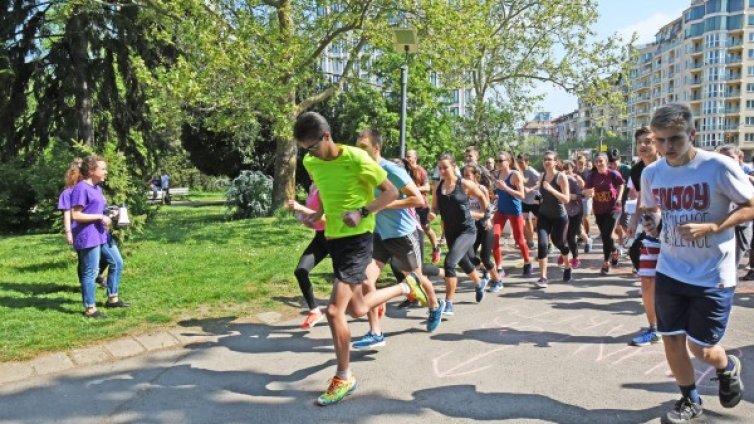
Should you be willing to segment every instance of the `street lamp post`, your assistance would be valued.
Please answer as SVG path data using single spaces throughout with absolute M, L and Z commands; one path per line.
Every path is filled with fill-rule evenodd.
M 408 72 L 408 64 L 404 63 L 401 67 L 401 103 L 400 126 L 400 158 L 405 158 L 406 129 L 407 103 L 407 94 Z
M 394 41 L 394 47 L 397 52 L 405 54 L 405 61 L 401 68 L 401 104 L 400 127 L 400 158 L 405 157 L 406 129 L 407 103 L 408 66 L 408 54 L 418 52 L 418 39 L 415 29 L 393 29 Z

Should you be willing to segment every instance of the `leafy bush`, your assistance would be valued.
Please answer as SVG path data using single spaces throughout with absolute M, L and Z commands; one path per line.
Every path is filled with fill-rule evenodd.
M 211 176 L 204 174 L 195 166 L 190 161 L 186 153 L 182 150 L 171 154 L 160 157 L 160 166 L 155 170 L 154 175 L 161 174 L 161 171 L 166 171 L 171 179 L 170 183 L 172 187 L 188 187 L 194 191 L 202 191 L 206 192 L 227 190 L 230 182 L 229 178 L 224 176 Z
M 272 207 L 272 190 L 273 182 L 272 178 L 258 171 L 241 171 L 240 175 L 232 181 L 229 188 L 226 193 L 226 205 L 231 216 L 235 218 L 245 218 L 263 216 L 269 215 Z
M 92 149 L 82 144 L 71 145 L 57 140 L 52 143 L 31 163 L 16 159 L 0 164 L 0 214 L 0 232 L 23 232 L 40 229 L 58 231 L 62 230 L 61 214 L 57 209 L 58 197 L 64 186 L 64 174 L 74 157 L 83 157 L 95 153 Z M 131 174 L 124 155 L 118 151 L 114 143 L 108 143 L 100 154 L 104 157 L 108 164 L 108 176 L 103 186 L 105 196 L 109 204 L 114 205 L 127 204 L 129 211 L 129 215 L 132 225 L 126 228 L 115 228 L 114 233 L 120 239 L 125 239 L 128 234 L 141 229 L 145 220 L 145 216 L 152 208 L 147 205 L 145 191 L 139 177 Z

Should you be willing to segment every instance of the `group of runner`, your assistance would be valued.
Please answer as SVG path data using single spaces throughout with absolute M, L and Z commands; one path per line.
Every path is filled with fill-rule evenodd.
M 573 269 L 580 267 L 579 242 L 587 253 L 591 248 L 588 215 L 593 212 L 603 246 L 602 276 L 620 261 L 624 239 L 635 240 L 628 253 L 642 282 L 642 297 L 649 326 L 630 342 L 638 347 L 663 340 L 666 356 L 683 396 L 662 420 L 673 423 L 690 422 L 702 415 L 701 399 L 694 385 L 694 372 L 687 348 L 699 359 L 717 368 L 721 405 L 733 408 L 742 399 L 741 362 L 718 346 L 726 328 L 736 282 L 736 226 L 754 220 L 754 188 L 741 166 L 723 155 L 693 148 L 695 133 L 691 111 L 683 104 L 670 104 L 656 110 L 650 126 L 635 131 L 639 160 L 632 166 L 622 165 L 617 152 L 599 153 L 591 160 L 583 155 L 561 162 L 554 151 L 543 153 L 541 174 L 529 165 L 529 156 L 502 153 L 481 166 L 476 148 L 467 148 L 464 165 L 457 165 L 451 154 L 440 155 L 432 178 L 418 163 L 416 152 L 411 150 L 399 164 L 381 157 L 382 137 L 375 129 L 361 132 L 354 147 L 334 143 L 327 120 L 312 111 L 299 116 L 293 130 L 299 148 L 306 152 L 303 163 L 313 182 L 305 206 L 293 201 L 289 204 L 300 221 L 316 230 L 314 238 L 302 256 L 295 272 L 310 311 L 302 327 L 309 328 L 326 316 L 334 341 L 338 368 L 326 391 L 317 400 L 321 406 L 338 402 L 355 389 L 356 383 L 349 365 L 349 349 L 381 346 L 386 343 L 379 324 L 388 300 L 405 295 L 428 308 L 427 331 L 436 331 L 444 316 L 452 315 L 459 266 L 474 286 L 476 301 L 503 288 L 505 275 L 500 243 L 503 228 L 508 221 L 523 262 L 522 276 L 533 276 L 529 252 L 536 234 L 540 276 L 534 286 L 545 289 L 549 283 L 547 262 L 551 248 L 556 248 L 564 282 L 573 279 Z M 317 307 L 307 273 L 328 254 L 332 259 L 335 279 L 329 304 L 324 308 Z M 368 315 L 370 330 L 352 345 L 346 314 L 356 317 Z M 400 284 L 379 289 L 374 286 L 383 267 L 390 262 Z M 427 276 L 444 277 L 446 298 L 440 300 Z M 432 249 L 432 265 L 423 261 L 423 233 L 427 233 Z M 437 213 L 444 234 L 438 238 L 429 227 Z M 629 215 L 624 207 L 629 196 L 636 197 L 637 210 Z M 446 243 L 443 268 L 433 266 L 438 263 L 442 238 Z M 637 234 L 640 222 L 644 232 Z

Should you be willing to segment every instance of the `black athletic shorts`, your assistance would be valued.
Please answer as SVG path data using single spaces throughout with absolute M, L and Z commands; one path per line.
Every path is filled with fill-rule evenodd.
M 405 236 L 387 239 L 383 239 L 377 234 L 374 235 L 374 244 L 373 259 L 384 264 L 390 263 L 391 258 L 396 268 L 404 272 L 410 272 L 418 269 L 421 263 L 421 247 L 415 231 Z
M 536 218 L 539 214 L 539 204 L 533 204 L 523 203 L 522 201 L 522 211 L 524 214 L 527 213 L 532 213 Z
M 337 280 L 350 284 L 362 284 L 366 279 L 366 268 L 371 263 L 373 250 L 373 233 L 365 233 L 363 234 L 334 239 L 327 239 L 327 245 L 328 251 L 331 257 L 334 273 Z
M 430 208 L 426 207 L 428 208 L 415 208 L 415 211 L 419 219 L 421 225 L 424 229 L 429 223 L 429 217 Z

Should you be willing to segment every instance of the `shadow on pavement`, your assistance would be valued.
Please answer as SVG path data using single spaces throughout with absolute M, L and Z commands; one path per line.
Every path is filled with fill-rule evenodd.
M 469 330 L 459 334 L 448 333 L 444 334 L 438 334 L 431 337 L 434 339 L 444 341 L 478 340 L 485 343 L 516 346 L 523 345 L 532 345 L 536 347 L 552 347 L 552 343 L 600 344 L 626 344 L 626 340 L 630 340 L 631 333 L 609 336 L 574 335 L 563 333 L 547 331 L 524 331 L 511 328 L 501 327 L 493 328 Z
M 24 388 L 2 394 L 0 405 L 4 420 L 23 422 L 120 422 L 146 424 L 171 422 L 220 424 L 243 422 L 328 422 L 368 423 L 383 415 L 396 422 L 429 422 L 428 411 L 456 420 L 540 420 L 565 424 L 588 423 L 637 423 L 664 414 L 672 405 L 668 402 L 641 409 L 589 409 L 565 403 L 544 395 L 524 393 L 481 393 L 472 385 L 453 385 L 415 391 L 410 399 L 398 399 L 387 396 L 374 385 L 366 384 L 340 405 L 324 408 L 315 406 L 314 401 L 328 383 L 311 376 L 333 370 L 336 358 L 331 353 L 329 333 L 320 337 L 292 326 L 234 322 L 234 316 L 220 318 L 183 321 L 180 325 L 201 328 L 201 335 L 217 335 L 219 340 L 186 345 L 189 350 L 160 352 L 132 365 L 106 365 L 99 368 L 106 371 L 86 376 L 57 376 L 41 387 Z M 554 342 L 603 343 L 607 337 L 575 336 L 560 333 L 516 331 L 503 328 L 504 336 L 495 336 L 496 331 L 484 330 L 468 331 L 460 335 L 440 334 L 432 337 L 441 340 L 476 339 L 491 343 L 518 344 L 533 340 L 544 346 Z M 290 365 L 290 370 L 273 373 L 260 372 L 265 361 L 281 361 L 278 370 Z M 352 362 L 372 361 L 369 351 L 352 351 Z M 623 388 L 655 391 L 655 385 L 633 384 Z M 737 349 L 745 358 L 754 354 L 754 346 Z M 311 357 L 312 352 L 328 351 L 326 360 Z M 662 383 L 657 391 L 672 390 L 673 385 Z M 282 352 L 301 353 L 293 357 L 274 356 Z M 615 336 L 611 342 L 624 343 L 625 336 Z M 752 372 L 745 370 L 746 384 L 750 383 Z M 199 335 L 187 328 L 183 337 Z M 218 351 L 225 352 L 222 361 L 214 356 Z M 726 417 L 710 412 L 709 417 Z M 421 332 L 415 328 L 401 332 Z
M 564 424 L 601 423 L 637 423 L 646 421 L 648 417 L 660 416 L 673 406 L 669 403 L 661 404 L 650 408 L 638 410 L 603 409 L 587 409 L 561 402 L 543 395 L 520 393 L 479 393 L 473 385 L 456 385 L 417 391 L 413 395 L 418 403 L 443 415 L 456 418 L 493 421 L 529 419 Z

